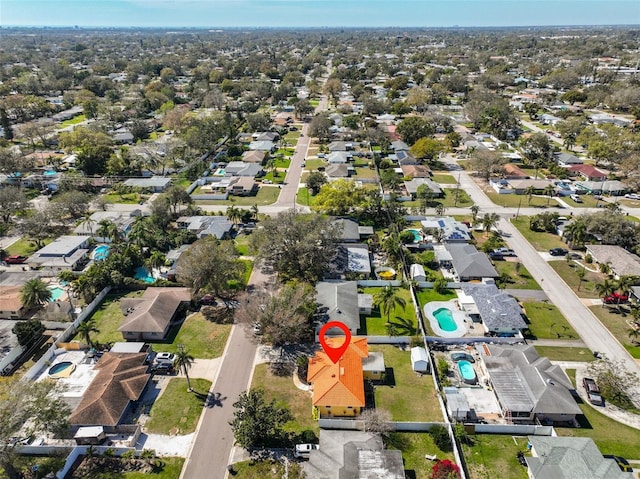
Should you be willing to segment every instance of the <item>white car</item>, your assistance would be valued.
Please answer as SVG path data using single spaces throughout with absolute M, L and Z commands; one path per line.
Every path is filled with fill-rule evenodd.
M 569 196 L 573 201 L 577 203 L 581 203 L 583 202 L 581 198 L 577 194 L 573 194 Z
M 173 364 L 175 359 L 175 355 L 173 353 L 165 352 L 160 352 L 155 356 L 154 361 L 157 364 Z
M 308 458 L 312 450 L 318 450 L 320 445 L 314 444 L 297 444 L 295 447 L 294 456 L 298 458 Z
M 624 195 L 625 198 L 635 200 L 640 200 L 640 194 L 633 193 L 629 193 Z

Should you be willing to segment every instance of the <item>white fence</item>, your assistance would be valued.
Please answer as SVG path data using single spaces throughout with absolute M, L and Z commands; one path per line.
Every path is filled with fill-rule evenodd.
M 527 435 L 550 436 L 554 435 L 554 430 L 552 426 L 530 425 L 500 424 L 474 424 L 474 429 L 476 434 L 494 434 L 517 435 L 523 436 Z
M 0 362 L 0 373 L 2 373 L 6 368 L 10 370 L 12 369 L 12 363 L 21 356 L 24 351 L 24 347 L 18 345 L 12 349 Z
M 67 458 L 64 467 L 56 473 L 56 479 L 64 479 L 66 475 L 70 472 L 73 465 L 78 458 L 79 457 L 85 455 L 91 446 L 75 446 Z M 92 449 L 94 455 L 98 455 L 102 454 L 109 449 L 113 451 L 115 456 L 119 456 L 130 450 L 136 450 L 133 448 L 112 448 L 104 446 L 93 446 Z
M 367 336 L 367 344 L 405 344 L 407 345 L 411 343 L 411 338 L 408 336 Z
M 98 305 L 99 305 L 110 290 L 110 287 L 106 287 L 98 294 L 94 300 L 85 307 L 81 313 L 57 339 L 56 341 L 65 342 L 74 334 L 79 324 L 90 316 Z M 34 380 L 45 366 L 54 356 L 58 346 L 54 343 L 43 355 L 29 370 L 21 379 Z

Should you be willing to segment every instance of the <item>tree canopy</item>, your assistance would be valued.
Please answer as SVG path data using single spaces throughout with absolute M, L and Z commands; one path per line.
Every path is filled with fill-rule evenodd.
M 252 389 L 241 394 L 239 398 L 233 405 L 235 409 L 233 419 L 230 423 L 236 442 L 244 448 L 281 446 L 285 433 L 283 428 L 286 423 L 294 418 L 288 408 L 278 406 L 274 400 L 267 401 L 264 396 L 264 391 L 260 389 Z

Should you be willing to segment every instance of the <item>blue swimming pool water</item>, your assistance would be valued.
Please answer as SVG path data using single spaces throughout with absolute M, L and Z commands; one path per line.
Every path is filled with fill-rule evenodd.
M 44 174 L 46 176 L 52 176 L 57 174 L 57 172 L 56 171 L 48 170 L 49 171 L 45 171 Z
M 147 283 L 151 283 L 155 282 L 155 278 L 143 267 L 138 267 L 137 269 L 136 267 L 134 278 L 140 280 L 141 280 Z
M 93 253 L 93 259 L 97 261 L 104 261 L 109 254 L 110 246 L 108 245 L 98 245 L 100 246 L 96 247 Z
M 53 365 L 49 370 L 47 374 L 52 375 L 58 374 L 68 368 L 73 367 L 73 363 L 66 361 Z
M 58 286 L 53 287 L 49 288 L 51 292 L 51 297 L 50 301 L 53 302 L 58 300 L 64 293 L 64 289 Z
M 450 310 L 446 308 L 439 308 L 433 312 L 433 315 L 436 319 L 440 328 L 444 331 L 451 332 L 456 331 L 457 327 Z
M 410 231 L 413 235 L 414 237 L 414 242 L 417 243 L 421 241 L 422 240 L 422 236 L 418 230 L 412 229 L 410 229 L 406 231 Z
M 464 381 L 468 383 L 475 383 L 477 378 L 476 374 L 473 367 L 470 362 L 464 360 L 457 362 L 459 371 Z

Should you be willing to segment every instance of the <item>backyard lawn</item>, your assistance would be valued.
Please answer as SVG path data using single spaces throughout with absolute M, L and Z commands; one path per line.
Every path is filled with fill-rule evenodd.
M 474 441 L 473 446 L 463 445 L 463 452 L 469 471 L 469 479 L 499 478 L 512 479 L 524 479 L 528 477 L 526 468 L 519 464 L 516 455 L 518 451 L 526 452 L 528 439 L 522 436 L 500 435 L 491 435 L 486 434 L 470 436 Z
M 204 379 L 191 379 L 192 392 L 187 392 L 187 379 L 173 378 L 153 405 L 150 411 L 150 418 L 145 424 L 146 432 L 168 435 L 184 435 L 194 432 L 212 383 Z
M 536 281 L 532 277 L 524 265 L 518 261 L 495 261 L 494 266 L 499 274 L 507 273 L 511 279 L 504 287 L 508 289 L 540 290 L 541 288 Z
M 142 195 L 138 193 L 127 193 L 123 194 L 113 193 L 104 194 L 103 197 L 107 203 L 120 204 L 137 204 L 149 198 L 149 195 Z
M 583 267 L 574 261 L 559 260 L 561 261 L 552 261 L 548 263 L 571 289 L 581 298 L 596 298 L 599 296 L 595 291 L 595 285 L 601 283 L 605 278 L 604 274 L 587 270 L 582 282 L 580 282 L 577 271 Z
M 430 434 L 426 433 L 403 433 L 393 432 L 389 436 L 385 441 L 386 449 L 401 449 L 404 462 L 404 466 L 407 479 L 426 479 L 430 478 L 434 462 L 425 459 L 425 454 L 436 455 L 438 459 L 449 459 L 453 462 L 455 462 L 453 455 L 450 451 L 446 453 L 440 450 L 435 444 Z
M 542 301 L 527 301 L 523 303 L 529 323 L 529 329 L 533 337 L 539 339 L 579 339 L 578 335 L 569 324 L 554 304 Z
M 397 295 L 405 301 L 406 305 L 403 309 L 399 304 L 395 304 L 393 310 L 390 312 L 388 320 L 396 329 L 396 335 L 405 336 L 411 336 L 416 334 L 417 323 L 414 308 L 409 290 L 402 288 L 393 288 Z M 370 316 L 361 316 L 361 325 L 358 334 L 363 335 L 388 335 L 387 320 L 387 316 L 382 316 L 379 308 L 374 308 Z M 364 293 L 374 295 L 383 289 L 376 287 L 370 287 L 363 290 Z
M 557 234 L 542 232 L 536 232 L 531 230 L 529 226 L 529 216 L 519 216 L 517 220 L 512 218 L 511 222 L 537 251 L 547 251 L 552 248 L 558 247 L 567 248 L 567 246 L 560 238 Z
M 155 343 L 154 349 L 161 351 L 176 352 L 178 343 L 184 345 L 191 355 L 200 359 L 209 359 L 221 356 L 231 329 L 231 325 L 220 325 L 206 320 L 199 312 L 191 315 L 180 325 L 174 327 L 165 341 Z M 124 318 L 119 305 L 120 297 L 139 297 L 143 292 L 137 291 L 123 295 L 108 295 L 92 316 L 99 333 L 94 333 L 92 339 L 102 344 L 123 341 L 122 335 L 118 330 Z
M 311 393 L 298 389 L 294 384 L 291 375 L 282 377 L 274 375 L 271 371 L 268 364 L 260 364 L 255 367 L 252 381 L 251 388 L 262 388 L 265 392 L 265 399 L 270 400 L 275 399 L 279 407 L 285 406 L 289 408 L 295 419 L 285 426 L 287 430 L 297 433 L 301 433 L 306 430 L 312 430 L 317 435 L 319 430 L 317 420 L 313 419 Z
M 437 292 L 433 289 L 420 289 L 416 295 L 419 302 L 421 310 L 428 303 L 434 301 L 447 301 L 458 297 L 453 289 L 449 290 L 445 293 L 442 294 Z
M 392 345 L 370 345 L 369 350 L 373 352 L 383 352 L 386 371 L 385 383 L 375 386 L 375 404 L 376 408 L 389 411 L 394 421 L 409 421 L 442 422 L 443 418 L 438 402 L 432 375 L 420 375 L 412 370 L 410 351 L 404 351 Z
M 234 238 L 234 242 L 235 248 L 239 255 L 244 256 L 249 255 L 249 244 L 251 236 L 250 234 L 239 234 Z
M 638 430 L 611 419 L 597 411 L 595 408 L 588 404 L 578 403 L 584 415 L 581 419 L 581 428 L 567 428 L 557 427 L 555 428 L 559 436 L 581 437 L 591 437 L 595 442 L 603 454 L 611 454 L 637 460 L 640 449 L 640 434 Z M 575 370 L 567 370 L 567 374 L 575 385 Z M 614 435 L 611 431 L 615 431 Z

